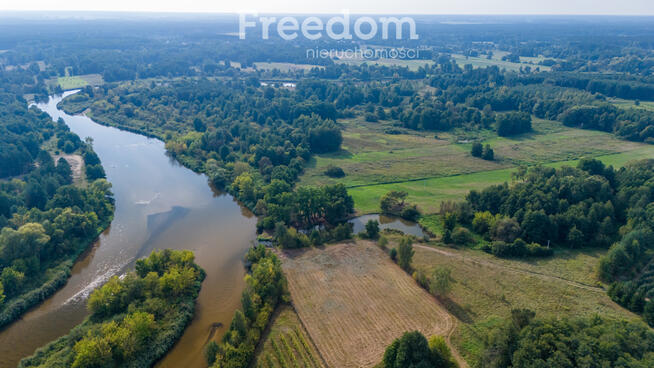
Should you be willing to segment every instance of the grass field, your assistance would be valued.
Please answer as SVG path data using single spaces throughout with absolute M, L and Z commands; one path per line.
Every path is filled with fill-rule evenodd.
M 372 367 L 380 362 L 387 345 L 406 331 L 418 330 L 429 336 L 437 334 L 446 335 L 452 328 L 452 319 L 434 298 L 416 284 L 412 278 L 391 261 L 385 253 L 372 243 L 361 241 L 356 243 L 332 245 L 324 248 L 286 253 L 282 256 L 283 266 L 287 278 L 293 304 L 299 316 L 329 367 Z
M 413 59 L 398 59 L 382 58 L 374 60 L 365 59 L 361 58 L 342 58 L 344 59 L 334 60 L 335 63 L 339 63 L 353 65 L 360 65 L 364 63 L 369 65 L 390 66 L 394 66 L 407 67 L 410 71 L 415 71 L 422 67 L 426 65 L 431 65 L 435 62 L 431 60 Z
M 417 203 L 424 213 L 436 213 L 442 200 L 461 200 L 472 189 L 482 189 L 487 186 L 511 180 L 511 174 L 516 166 L 543 164 L 552 166 L 575 165 L 577 160 L 583 157 L 596 157 L 608 164 L 620 166 L 631 160 L 654 157 L 654 146 L 621 140 L 608 133 L 564 127 L 561 123 L 534 118 L 534 132 L 511 138 L 499 137 L 492 132 L 486 131 L 437 133 L 437 140 L 433 133 L 408 131 L 404 134 L 393 135 L 385 134 L 384 130 L 389 127 L 390 122 L 370 123 L 358 118 L 344 121 L 343 149 L 337 153 L 318 155 L 310 161 L 301 179 L 301 185 L 313 185 L 335 183 L 344 183 L 354 199 L 357 212 L 361 214 L 378 212 L 379 198 L 389 190 L 403 190 L 409 192 L 409 200 Z M 495 152 L 496 160 L 491 162 L 472 157 L 469 152 L 472 143 L 457 143 L 478 140 L 491 144 Z M 323 175 L 328 164 L 342 167 L 346 174 L 345 178 L 333 179 Z
M 497 258 L 479 251 L 420 245 L 416 245 L 413 266 L 430 274 L 437 267 L 449 268 L 455 281 L 452 291 L 443 301 L 449 312 L 456 317 L 457 323 L 451 341 L 458 351 L 470 363 L 476 361 L 483 349 L 483 339 L 487 330 L 509 316 L 513 308 L 528 308 L 536 312 L 537 316 L 572 317 L 591 316 L 596 314 L 611 318 L 615 317 L 638 318 L 611 301 L 604 289 L 599 287 L 595 272 L 599 259 L 603 251 L 593 250 L 580 252 L 566 251 L 559 252 L 556 257 L 529 261 L 506 260 Z
M 635 100 L 629 100 L 616 98 L 612 98 L 608 101 L 619 107 L 626 108 L 639 108 L 651 111 L 654 111 L 654 101 L 640 101 L 639 105 L 635 105 Z
M 95 86 L 102 85 L 104 81 L 102 76 L 98 74 L 87 74 L 89 75 L 69 76 L 59 77 L 48 80 L 48 84 L 52 89 L 58 85 L 63 90 L 70 90 L 84 87 L 88 85 Z
M 524 68 L 528 66 L 531 67 L 532 71 L 536 68 L 540 68 L 541 71 L 550 71 L 551 67 L 536 64 L 541 59 L 537 58 L 520 58 L 525 63 L 517 63 L 501 60 L 501 54 L 494 54 L 492 58 L 488 60 L 485 56 L 479 57 L 468 57 L 458 54 L 453 54 L 452 57 L 460 67 L 470 63 L 475 68 L 480 68 L 492 66 L 497 66 L 501 69 L 505 69 L 509 71 L 519 71 L 521 67 Z
M 302 367 L 313 368 L 323 368 L 325 365 L 316 348 L 306 332 L 293 308 L 289 306 L 282 306 L 276 312 L 271 326 L 265 334 L 263 338 L 263 343 L 260 347 L 257 353 L 255 367 L 268 368 Z
M 270 70 L 277 69 L 283 72 L 287 72 L 299 70 L 309 71 L 313 68 L 324 68 L 323 66 L 303 64 L 286 63 L 278 62 L 255 62 L 254 64 L 258 70 Z

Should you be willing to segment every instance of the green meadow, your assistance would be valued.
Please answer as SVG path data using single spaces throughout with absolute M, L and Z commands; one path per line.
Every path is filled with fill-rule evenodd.
M 550 166 L 573 165 L 582 157 L 595 157 L 610 165 L 620 166 L 629 161 L 644 158 L 654 158 L 654 146 L 621 140 L 608 133 L 564 127 L 560 122 L 533 119 L 534 132 L 510 138 L 499 137 L 493 132 L 486 130 L 467 132 L 455 130 L 447 133 L 428 133 L 405 130 L 400 134 L 386 134 L 385 130 L 391 126 L 390 122 L 370 123 L 359 118 L 344 121 L 343 149 L 339 152 L 317 156 L 309 162 L 307 169 L 301 180 L 301 185 L 314 185 L 334 183 L 344 183 L 354 199 L 357 212 L 361 214 L 379 212 L 379 199 L 390 190 L 400 190 L 408 192 L 410 201 L 417 203 L 423 213 L 436 213 L 442 201 L 449 200 L 460 201 L 471 190 L 510 181 L 512 172 L 519 166 L 546 165 Z M 469 152 L 473 140 L 491 145 L 495 152 L 495 161 L 487 161 L 472 157 Z M 347 175 L 342 178 L 330 178 L 324 175 L 325 168 L 330 165 L 341 167 Z

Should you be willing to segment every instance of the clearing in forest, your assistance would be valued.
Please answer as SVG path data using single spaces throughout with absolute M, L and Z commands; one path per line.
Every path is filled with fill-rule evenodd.
M 372 367 L 379 363 L 387 346 L 406 331 L 418 330 L 427 336 L 448 334 L 453 327 L 453 320 L 431 295 L 417 285 L 413 279 L 390 260 L 386 254 L 371 242 L 361 241 L 355 243 L 331 245 L 321 249 L 288 252 L 282 255 L 284 271 L 287 275 L 289 288 L 295 309 L 325 361 L 330 367 Z

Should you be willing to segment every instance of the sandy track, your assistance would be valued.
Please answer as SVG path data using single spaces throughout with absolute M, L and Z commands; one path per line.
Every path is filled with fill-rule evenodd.
M 73 179 L 76 183 L 81 179 L 82 175 L 83 160 L 81 155 L 75 154 L 62 154 L 58 155 L 54 155 L 53 159 L 56 165 L 59 158 L 64 158 L 69 164 L 71 168 L 73 175 Z

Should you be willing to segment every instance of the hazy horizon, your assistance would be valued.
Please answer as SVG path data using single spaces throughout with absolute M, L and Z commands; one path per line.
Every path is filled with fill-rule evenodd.
M 237 2 L 214 2 L 206 0 L 191 0 L 182 2 L 169 0 L 157 1 L 148 0 L 139 2 L 124 0 L 90 2 L 77 0 L 64 0 L 57 2 L 54 8 L 52 1 L 36 0 L 28 3 L 8 3 L 0 5 L 0 12 L 18 12 L 61 11 L 99 12 L 162 13 L 197 13 L 230 14 L 247 12 L 291 14 L 335 14 L 347 10 L 353 14 L 410 14 L 433 15 L 596 15 L 641 16 L 654 15 L 654 2 L 647 0 L 633 0 L 621 2 L 582 0 L 553 0 L 546 3 L 539 1 L 504 0 L 489 2 L 482 0 L 465 0 L 454 3 L 440 0 L 407 0 L 400 2 L 385 0 L 364 0 L 352 1 L 336 0 L 328 2 L 309 2 L 298 0 L 290 0 L 281 5 L 262 0 L 244 0 Z

